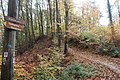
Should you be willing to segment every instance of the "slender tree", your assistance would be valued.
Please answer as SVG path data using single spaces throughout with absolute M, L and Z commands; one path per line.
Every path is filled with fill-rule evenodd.
M 37 11 L 36 9 L 37 17 L 38 22 L 37 20 L 38 23 L 39 29 L 39 36 L 41 36 L 41 27 L 40 20 L 39 9 L 39 5 L 38 0 L 36 0 L 36 5 Z
M 28 43 L 29 45 L 28 41 L 29 43 L 29 38 L 30 36 L 28 34 L 29 31 L 27 30 L 29 30 L 27 26 L 25 24 L 25 41 L 26 45 L 25 49 L 27 50 L 29 47 Z M 20 5 L 21 9 L 20 7 L 22 13 L 21 14 L 23 20 L 25 20 L 25 12 L 23 8 L 25 7 L 21 4 L 23 4 L 23 0 L 19 0 Z M 22 32 L 21 34 L 23 34 Z M 21 3 L 20 4 L 20 2 L 21 2 Z M 21 49 L 20 48 L 20 50 L 21 50 Z
M 32 41 L 34 44 L 35 38 L 34 27 L 33 22 L 32 9 L 32 0 L 31 0 L 30 11 L 31 24 L 32 36 L 32 40 L 34 41 Z
M 31 36 L 30 31 L 30 27 L 29 29 L 30 25 L 29 14 L 29 0 L 26 0 L 25 6 L 27 7 L 25 7 L 26 11 L 26 22 L 27 20 L 26 27 L 26 31 L 28 32 L 29 42 L 31 42 L 31 39 L 30 34 Z
M 41 27 L 42 32 L 42 36 L 44 36 L 44 31 L 43 18 L 43 13 L 40 5 L 39 4 L 40 13 L 39 11 L 40 15 Z
M 3 1 L 1 0 L 1 4 L 3 16 L 5 16 L 5 14 L 3 6 Z
M 49 10 L 50 21 L 51 33 L 51 44 L 52 46 L 53 42 L 54 35 L 52 23 L 52 13 L 51 4 L 51 0 L 48 0 Z
M 111 41 L 114 42 L 115 34 L 113 23 L 112 19 L 112 15 L 111 10 L 110 2 L 111 1 L 107 0 L 107 4 L 109 16 L 110 25 L 111 27 L 112 36 L 111 37 Z
M 64 54 L 67 54 L 68 52 L 68 46 L 67 41 L 68 37 L 67 39 L 68 31 L 68 3 L 67 5 L 68 1 L 66 0 L 64 1 L 65 11 L 65 39 L 64 50 Z
M 59 49 L 61 45 L 61 36 L 59 24 L 59 15 L 58 4 L 58 0 L 56 0 L 56 17 L 57 29 L 58 41 L 58 45 Z

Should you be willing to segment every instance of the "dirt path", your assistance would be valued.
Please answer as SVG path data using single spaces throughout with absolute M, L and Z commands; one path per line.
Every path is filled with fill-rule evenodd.
M 95 54 L 95 53 L 88 50 L 80 50 L 76 48 L 69 48 L 69 53 L 71 53 L 73 55 L 74 59 L 78 61 L 83 64 L 87 65 L 91 65 L 92 66 L 96 69 L 97 69 L 98 72 L 96 73 L 99 75 L 106 78 L 105 80 L 120 80 L 120 59 L 115 59 L 107 56 L 103 56 Z

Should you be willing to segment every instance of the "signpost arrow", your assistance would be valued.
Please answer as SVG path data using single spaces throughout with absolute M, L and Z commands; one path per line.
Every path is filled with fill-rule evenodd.
M 18 20 L 15 18 L 7 16 L 5 16 L 5 21 L 7 21 L 18 24 L 24 25 L 25 23 L 26 22 L 22 20 Z
M 7 27 L 7 28 L 15 30 L 24 32 L 24 28 L 23 25 L 19 24 L 12 23 L 7 21 L 8 22 L 4 22 L 5 27 Z
M 24 27 L 23 26 L 25 25 L 25 21 L 16 19 L 16 18 L 11 17 L 7 16 L 5 16 L 5 20 L 4 24 L 6 28 L 7 26 L 7 28 L 15 30 L 24 32 Z

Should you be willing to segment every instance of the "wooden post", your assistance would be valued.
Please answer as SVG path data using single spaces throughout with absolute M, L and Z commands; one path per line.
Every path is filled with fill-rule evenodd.
M 1 80 L 13 80 L 14 79 L 13 76 L 14 76 L 13 71 L 13 60 L 15 53 L 15 45 L 16 35 L 16 31 L 9 29 L 5 27 L 4 30 L 4 42 L 2 43 L 4 43 L 3 47 L 2 62 L 1 78 Z M 15 18 L 16 18 L 17 10 L 17 0 L 9 0 L 8 5 L 8 16 Z

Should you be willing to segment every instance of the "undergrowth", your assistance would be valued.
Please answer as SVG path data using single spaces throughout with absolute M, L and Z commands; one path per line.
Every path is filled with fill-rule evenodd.
M 94 69 L 88 66 L 82 65 L 76 62 L 72 63 L 66 67 L 62 67 L 61 64 L 62 60 L 64 59 L 64 55 L 62 54 L 58 48 L 49 48 L 47 49 L 49 52 L 49 54 L 45 55 L 41 55 L 39 54 L 37 55 L 40 62 L 38 66 L 37 67 L 33 67 L 33 69 L 32 73 L 30 73 L 26 72 L 24 68 L 21 67 L 23 66 L 18 65 L 14 66 L 16 67 L 15 72 L 15 80 L 78 80 L 86 78 L 89 78 L 93 76 L 94 75 L 93 71 L 94 73 Z
M 36 68 L 33 73 L 33 76 L 35 80 L 56 80 L 57 78 L 56 77 L 61 74 L 59 73 L 61 72 L 63 68 L 61 66 L 60 68 L 60 63 L 62 60 L 64 56 L 61 54 L 60 55 L 60 50 L 56 48 L 52 48 L 54 49 L 48 49 L 50 53 L 49 56 L 43 56 L 39 55 L 39 59 L 42 61 L 40 65 L 38 65 L 40 66 Z
M 85 66 L 78 63 L 73 63 L 70 65 L 69 65 L 65 68 L 66 67 L 61 67 L 60 64 L 62 60 L 64 57 L 61 53 L 60 55 L 59 49 L 55 48 L 53 49 L 49 49 L 49 53 L 50 51 L 49 57 L 47 56 L 41 56 L 40 54 L 39 59 L 43 61 L 41 63 L 33 72 L 33 74 L 34 80 L 76 80 L 86 78 L 88 78 L 94 75 L 93 71 L 94 69 L 88 66 Z
M 70 46 L 74 46 L 79 48 L 80 49 L 88 49 L 93 50 L 97 53 L 99 54 L 106 55 L 116 58 L 120 57 L 120 44 L 119 46 L 120 42 L 120 39 L 118 35 L 116 35 L 114 42 L 111 42 L 111 36 L 106 33 L 104 32 L 106 32 L 106 28 L 101 27 L 97 29 L 92 32 L 93 31 L 90 31 L 86 32 L 88 31 L 81 32 L 79 36 L 69 36 L 68 42 Z
M 60 77 L 59 80 L 78 80 L 92 77 L 94 74 L 94 69 L 91 67 L 79 64 L 80 63 L 73 63 L 69 65 L 62 71 L 64 72 L 62 72 Z

